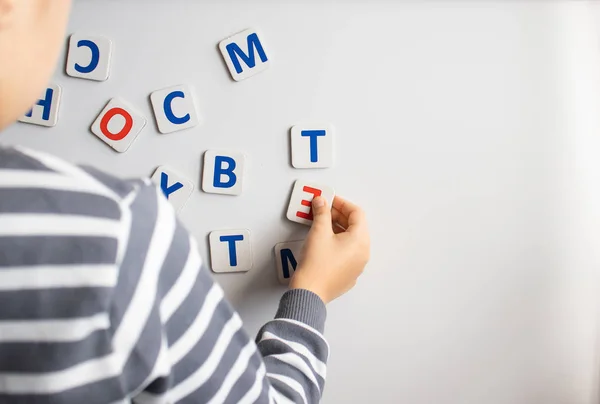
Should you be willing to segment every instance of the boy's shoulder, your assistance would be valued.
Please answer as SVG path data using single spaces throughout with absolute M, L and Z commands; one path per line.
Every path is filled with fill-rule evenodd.
M 44 153 L 20 147 L 0 147 L 0 188 L 5 188 L 10 182 L 11 188 L 56 190 L 66 192 L 77 192 L 102 195 L 119 202 L 146 185 L 150 185 L 149 181 L 141 179 L 133 180 L 123 180 L 106 173 L 93 167 L 84 165 L 78 166 L 51 155 Z
M 25 149 L 21 149 L 12 147 L 9 148 L 0 146 L 0 170 L 25 170 L 30 171 L 51 172 L 53 171 L 37 159 L 27 154 Z

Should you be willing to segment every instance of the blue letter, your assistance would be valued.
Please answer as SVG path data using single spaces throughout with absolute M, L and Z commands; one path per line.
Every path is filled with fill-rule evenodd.
M 217 188 L 230 188 L 234 186 L 237 182 L 237 178 L 234 171 L 236 167 L 236 163 L 234 159 L 230 157 L 224 156 L 215 156 L 215 166 L 214 173 L 213 186 Z M 221 182 L 221 175 L 225 175 L 229 177 L 229 180 L 226 182 Z M 227 163 L 227 168 L 223 168 L 223 162 Z
M 82 40 L 77 43 L 77 47 L 88 47 L 91 52 L 91 60 L 89 65 L 84 67 L 76 63 L 74 69 L 81 73 L 90 73 L 95 70 L 99 62 L 100 52 L 98 46 L 94 42 L 87 40 Z
M 235 242 L 238 241 L 243 241 L 244 239 L 243 235 L 233 235 L 229 236 L 221 236 L 220 239 L 221 242 L 228 242 L 229 252 L 230 266 L 234 267 L 237 266 L 237 261 L 236 246 Z
M 190 120 L 190 115 L 188 114 L 182 117 L 176 117 L 173 113 L 171 105 L 174 98 L 185 98 L 184 92 L 180 91 L 173 91 L 165 97 L 164 102 L 164 106 L 163 104 L 165 114 L 167 118 L 171 123 L 176 124 L 184 124 Z
M 301 136 L 306 137 L 310 137 L 310 159 L 313 163 L 318 161 L 317 141 L 317 137 L 326 135 L 326 130 L 306 130 L 301 132 Z
M 161 188 L 163 192 L 167 199 L 169 198 L 169 195 L 173 193 L 182 188 L 183 188 L 183 184 L 179 183 L 181 182 L 176 182 L 176 183 L 170 186 L 168 186 L 168 175 L 162 171 L 161 176 Z
M 45 98 L 43 99 L 38 100 L 36 104 L 43 107 L 43 111 L 42 118 L 44 120 L 49 120 L 52 103 L 53 93 L 54 92 L 52 88 L 47 88 Z M 27 117 L 31 117 L 32 115 L 33 110 L 31 109 L 26 115 Z
M 280 256 L 284 278 L 287 279 L 291 277 L 291 272 L 288 265 L 288 260 L 291 265 L 293 270 L 295 271 L 297 266 L 297 262 L 291 250 L 292 249 L 282 249 L 280 252 Z
M 232 43 L 226 46 L 230 58 L 238 74 L 242 72 L 242 68 L 237 56 L 239 56 L 249 68 L 254 68 L 256 64 L 255 55 L 255 47 L 258 52 L 260 58 L 263 63 L 267 61 L 268 59 L 264 51 L 261 43 L 256 33 L 252 33 L 247 37 L 248 51 L 249 55 L 245 54 L 236 43 Z

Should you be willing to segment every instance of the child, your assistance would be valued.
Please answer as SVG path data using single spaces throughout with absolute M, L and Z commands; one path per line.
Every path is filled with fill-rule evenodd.
M 321 197 L 313 201 L 314 222 L 305 243 L 305 255 L 281 301 L 275 319 L 261 328 L 255 344 L 242 329 L 242 322 L 227 302 L 200 259 L 195 241 L 177 219 L 167 200 L 148 180 L 122 181 L 94 169 L 77 167 L 50 156 L 29 150 L 0 148 L 0 403 L 204 403 L 318 403 L 324 387 L 328 345 L 322 334 L 326 315 L 325 304 L 353 288 L 369 257 L 369 238 L 364 214 L 358 207 L 338 197 L 330 208 Z M 29 109 L 49 78 L 63 39 L 70 0 L 0 0 L 0 131 Z

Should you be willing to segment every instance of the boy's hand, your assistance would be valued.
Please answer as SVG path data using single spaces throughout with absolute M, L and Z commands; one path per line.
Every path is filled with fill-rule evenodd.
M 312 201 L 313 223 L 304 245 L 304 258 L 300 263 L 290 283 L 290 289 L 305 289 L 316 293 L 326 304 L 342 295 L 354 287 L 366 264 L 369 259 L 370 251 L 370 240 L 365 215 L 359 207 L 339 197 L 335 197 L 332 210 L 328 207 L 325 198 L 317 197 Z

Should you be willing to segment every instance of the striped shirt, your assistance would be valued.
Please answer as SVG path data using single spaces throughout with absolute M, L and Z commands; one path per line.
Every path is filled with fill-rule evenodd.
M 203 264 L 195 241 L 177 219 L 173 210 L 161 191 L 147 180 L 123 181 L 91 168 L 74 166 L 51 156 L 28 150 L 0 148 L 0 403 L 58 403 L 62 404 L 133 403 L 318 403 L 324 387 L 329 347 L 322 334 L 326 315 L 324 303 L 314 294 L 305 290 L 291 290 L 284 294 L 274 320 L 263 326 L 254 342 L 244 332 L 241 319 L 231 307 Z

